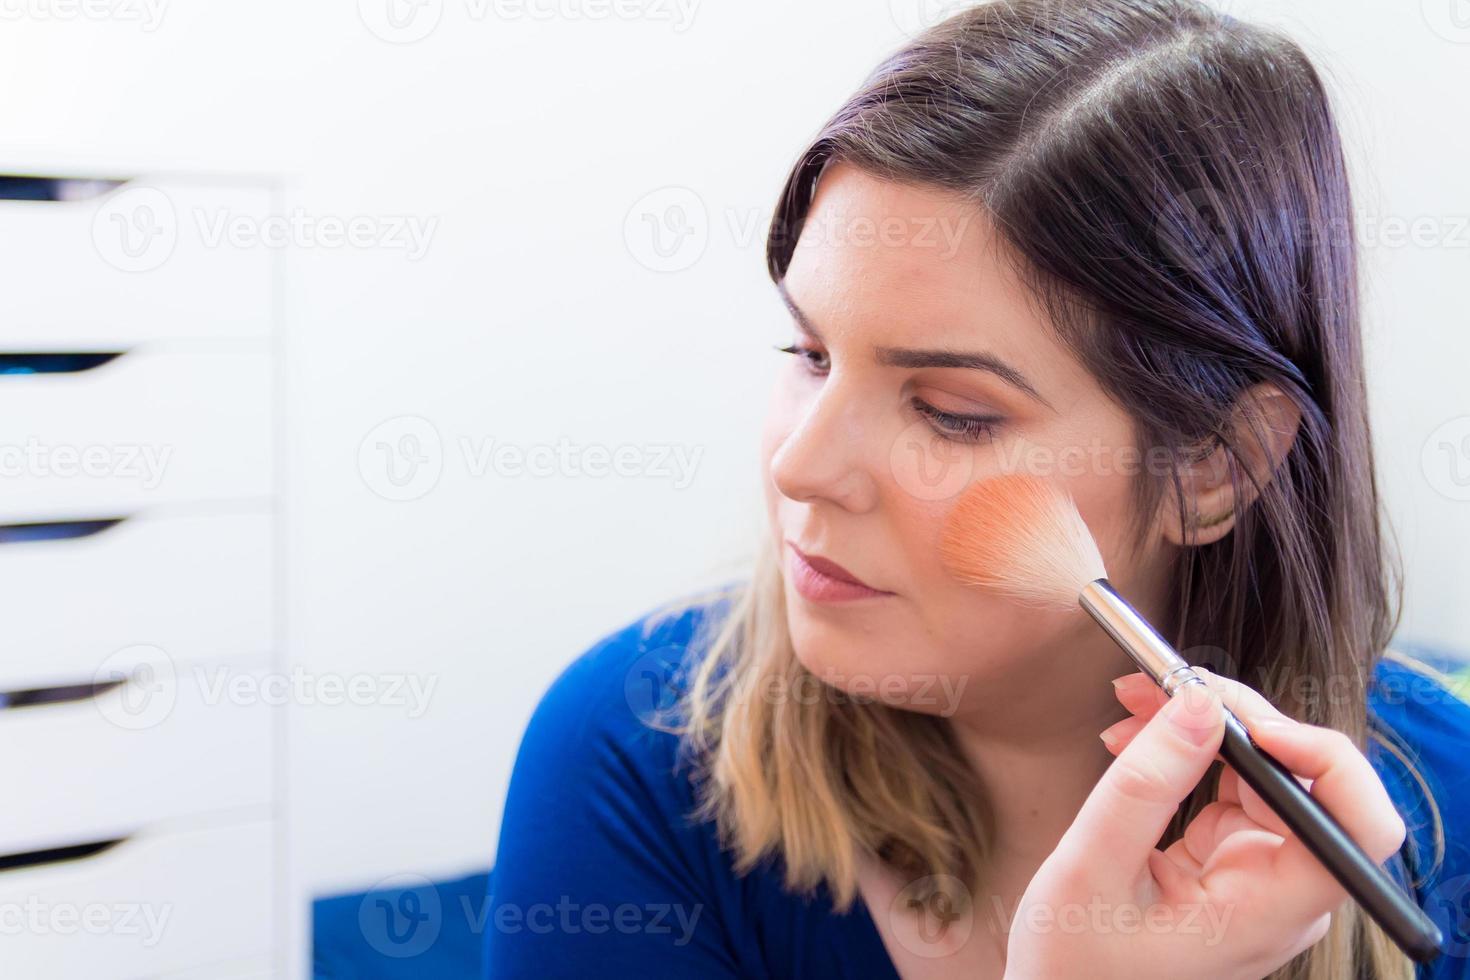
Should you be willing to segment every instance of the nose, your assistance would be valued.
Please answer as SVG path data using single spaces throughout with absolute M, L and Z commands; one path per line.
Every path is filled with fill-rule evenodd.
M 864 418 L 863 405 L 856 392 L 846 389 L 833 377 L 821 390 L 800 422 L 777 447 L 770 462 L 771 477 L 777 490 L 785 497 L 804 502 L 828 501 L 854 513 L 868 512 L 877 504 L 879 491 L 868 462 L 872 454 L 867 443 L 878 428 L 872 419 Z

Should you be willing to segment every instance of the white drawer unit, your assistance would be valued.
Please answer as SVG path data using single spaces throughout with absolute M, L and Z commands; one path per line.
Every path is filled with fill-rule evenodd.
M 84 195 L 78 200 L 0 200 L 0 264 L 6 285 L 0 291 L 0 345 L 13 350 L 88 350 L 125 348 L 159 340 L 255 338 L 269 336 L 276 315 L 274 281 L 279 250 L 270 244 L 275 192 L 266 182 L 234 182 L 178 176 L 142 176 L 106 181 L 52 180 L 62 194 Z
M 12 655 L 0 659 L 0 690 L 72 684 L 91 679 L 105 658 L 121 647 L 147 644 L 161 649 L 176 662 L 213 662 L 229 658 L 270 656 L 275 642 L 276 518 L 265 503 L 253 511 L 196 514 L 149 510 L 119 519 L 0 526 L 0 595 L 6 596 L 6 648 Z
M 94 678 L 70 688 L 41 689 L 35 695 L 68 699 L 0 710 L 0 744 L 26 748 L 0 754 L 0 777 L 7 789 L 7 803 L 0 831 L 0 854 L 14 854 L 126 836 L 171 819 L 225 814 L 245 808 L 269 806 L 273 790 L 274 691 L 264 680 L 272 674 L 260 663 L 181 663 L 155 655 L 105 672 L 108 678 L 127 678 L 115 686 L 90 693 Z
M 142 348 L 82 370 L 0 375 L 0 518 L 0 522 L 46 521 L 57 517 L 113 517 L 167 504 L 264 498 L 274 491 L 273 415 L 274 361 L 271 347 L 263 341 L 254 343 Z M 0 350 L 0 371 L 8 357 Z
M 0 181 L 0 405 L 0 584 L 6 627 L 0 662 L 0 770 L 7 798 L 0 833 L 0 977 L 87 978 L 292 976 L 297 972 L 284 895 L 280 781 L 290 692 L 280 641 L 281 521 L 278 429 L 282 249 L 260 235 L 281 213 L 275 184 L 254 178 L 111 175 L 103 182 L 27 176 Z
M 0 977 L 30 978 L 140 978 L 194 969 L 201 975 L 224 974 L 243 965 L 268 961 L 274 938 L 271 919 L 260 914 L 273 903 L 274 824 L 257 816 L 255 821 L 203 827 L 164 827 L 123 840 L 98 852 L 64 860 L 0 871 L 0 909 L 6 909 L 10 924 L 0 945 Z

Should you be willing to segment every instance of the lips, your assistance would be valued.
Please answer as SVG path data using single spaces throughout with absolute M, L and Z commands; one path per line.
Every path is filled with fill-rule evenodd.
M 893 593 L 873 588 L 837 563 L 823 557 L 804 553 L 793 543 L 788 541 L 789 555 L 787 564 L 793 586 L 801 596 L 815 602 L 837 602 L 894 595 Z

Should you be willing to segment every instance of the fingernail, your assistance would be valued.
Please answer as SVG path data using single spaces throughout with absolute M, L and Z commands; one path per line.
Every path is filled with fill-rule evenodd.
M 1099 733 L 1100 739 L 1107 745 L 1111 747 L 1116 747 L 1121 744 L 1122 739 L 1118 730 L 1133 719 L 1130 717 L 1121 720 L 1107 727 Z
M 1206 685 L 1190 683 L 1180 688 L 1165 707 L 1164 712 L 1168 720 L 1179 733 L 1194 744 L 1203 745 L 1212 740 L 1221 719 L 1218 696 Z
M 1136 672 L 1120 676 L 1111 681 L 1116 690 L 1122 690 L 1132 688 L 1145 681 L 1149 683 L 1153 683 L 1151 679 L 1147 678 L 1142 673 Z

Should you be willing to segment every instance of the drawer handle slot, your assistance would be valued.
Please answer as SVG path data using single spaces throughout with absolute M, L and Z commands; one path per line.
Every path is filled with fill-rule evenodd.
M 125 518 L 100 519 L 0 524 L 0 545 L 41 541 L 78 539 L 92 536 L 114 527 L 122 522 Z
M 129 839 L 125 837 L 106 840 L 6 855 L 0 855 L 0 871 L 6 871 L 86 859 L 109 850 Z
M 70 703 L 92 699 L 126 683 L 127 678 L 119 677 L 111 680 L 68 685 L 0 691 L 0 711 L 35 706 Z
M 125 181 L 108 179 L 34 176 L 24 175 L 0 175 L 0 199 L 24 201 L 77 201 L 98 197 L 120 186 Z
M 22 353 L 0 353 L 0 376 L 9 376 L 47 374 L 69 374 L 89 371 L 114 360 L 122 355 L 121 351 L 106 352 Z

